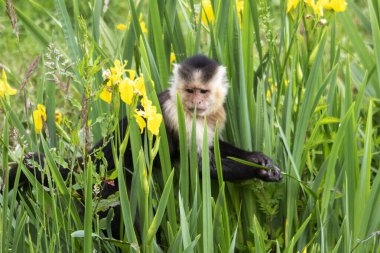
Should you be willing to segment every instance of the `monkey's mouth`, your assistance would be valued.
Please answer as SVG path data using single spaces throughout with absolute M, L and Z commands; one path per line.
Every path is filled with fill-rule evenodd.
M 189 108 L 188 110 L 192 113 L 194 113 L 196 109 L 196 114 L 202 116 L 203 116 L 203 115 L 206 111 L 206 109 L 204 108 L 197 108 L 193 107 L 195 108 Z

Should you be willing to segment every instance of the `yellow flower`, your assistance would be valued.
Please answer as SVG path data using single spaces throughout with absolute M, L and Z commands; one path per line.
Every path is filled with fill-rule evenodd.
M 142 14 L 140 14 L 139 21 L 142 32 L 145 34 L 148 32 L 145 21 L 143 19 Z
M 211 1 L 209 0 L 202 0 L 202 20 L 207 26 L 208 24 L 213 22 L 215 18 L 211 3 Z
M 136 120 L 140 127 L 140 130 L 143 131 L 142 127 L 146 128 L 145 127 L 142 122 L 142 117 L 144 117 L 147 121 L 147 127 L 150 132 L 154 135 L 158 135 L 159 133 L 159 128 L 163 118 L 161 114 L 157 113 L 157 111 L 156 107 L 152 105 L 152 102 L 146 97 L 141 98 L 141 103 L 144 109 L 144 111 L 140 110 L 136 110 Z
M 299 0 L 287 0 L 287 9 L 286 11 L 287 13 L 295 9 L 297 6 L 299 2 Z
M 120 97 L 122 101 L 129 105 L 131 105 L 133 98 L 134 94 L 134 90 L 133 87 L 134 86 L 133 82 L 129 79 L 124 79 L 120 82 L 119 87 Z
M 55 113 L 55 122 L 58 124 L 60 124 L 62 120 L 62 113 L 58 111 Z
M 239 20 L 240 27 L 242 26 L 243 18 L 244 2 L 245 1 L 240 0 L 236 0 L 236 7 L 237 13 Z
M 176 57 L 174 53 L 172 52 L 171 51 L 170 58 L 170 64 L 171 64 L 176 61 Z
M 129 105 L 131 104 L 134 96 L 136 94 L 140 96 L 146 96 L 146 92 L 145 83 L 143 78 L 142 76 L 137 78 L 134 81 L 128 78 L 122 80 L 119 85 L 119 90 L 122 101 Z M 134 79 L 135 72 L 131 70 L 131 75 Z
M 110 104 L 110 103 L 112 99 L 112 85 L 111 81 L 108 81 L 106 85 L 106 88 L 105 86 L 99 96 L 99 98 L 106 102 L 106 103 Z
M 129 80 L 130 78 L 133 82 L 135 79 L 136 75 L 136 71 L 131 69 L 127 70 L 126 70 L 129 74 Z
M 108 78 L 112 81 L 112 84 L 118 84 L 122 78 L 122 75 L 126 72 L 125 67 L 127 64 L 126 60 L 122 66 L 120 60 L 115 60 L 114 63 L 114 67 L 111 67 L 110 70 L 111 73 Z
M 331 10 L 335 12 L 341 12 L 345 11 L 347 4 L 345 0 L 319 0 L 315 1 L 311 0 L 305 0 L 306 5 L 310 6 L 313 10 L 315 14 L 319 16 L 323 16 L 324 14 L 324 10 Z
M 241 12 L 243 12 L 244 8 L 244 1 L 242 0 L 236 0 L 236 8 L 239 15 Z
M 15 95 L 17 92 L 17 90 L 11 87 L 7 81 L 7 77 L 4 68 L 2 70 L 2 76 L 0 80 L 0 97 L 4 97 L 6 95 Z
M 311 7 L 312 7 L 315 14 L 319 16 L 323 16 L 325 7 L 328 2 L 328 0 L 319 0 L 313 5 L 312 3 Z M 309 3 L 309 0 L 308 1 Z
M 46 121 L 47 116 L 46 113 L 46 109 L 44 105 L 40 104 L 37 105 L 37 110 L 41 111 L 45 121 Z
M 127 26 L 124 24 L 121 23 L 116 25 L 116 29 L 119 30 L 123 31 L 127 29 Z
M 38 104 L 37 107 L 37 111 L 36 109 L 33 113 L 33 116 L 35 128 L 36 133 L 39 134 L 41 131 L 43 127 L 43 122 L 46 122 L 47 117 L 46 113 L 46 109 L 45 108 L 42 104 Z
M 151 109 L 152 105 L 152 103 L 145 95 L 141 100 L 141 105 L 144 107 L 144 111 L 147 113 L 149 113 Z M 144 117 L 146 117 L 145 115 Z
M 148 130 L 153 134 L 157 136 L 159 133 L 159 128 L 162 121 L 162 115 L 157 113 L 153 114 L 148 119 Z
M 275 92 L 277 92 L 277 86 L 274 85 L 272 81 L 273 80 L 269 80 L 269 81 L 271 84 L 270 83 L 270 88 L 268 89 L 266 94 L 268 102 L 269 101 L 271 101 L 272 95 Z
M 137 122 L 140 129 L 140 133 L 142 134 L 146 126 L 146 123 L 143 117 L 137 113 L 133 116 L 136 118 L 136 122 Z
M 114 89 L 118 89 L 122 101 L 129 105 L 132 103 L 134 95 L 136 94 L 140 96 L 146 96 L 146 92 L 144 79 L 142 76 L 136 78 L 136 71 L 131 69 L 125 69 L 127 62 L 124 62 L 124 65 L 121 65 L 121 61 L 115 59 L 114 66 L 108 69 L 103 72 L 103 78 L 106 79 L 106 85 L 101 92 L 99 98 L 110 104 L 112 98 L 112 94 Z M 130 77 L 123 78 L 123 74 L 127 72 Z
M 333 10 L 335 12 L 344 12 L 346 10 L 347 4 L 345 0 L 332 0 L 327 3 L 325 8 Z
M 145 97 L 146 95 L 146 90 L 144 78 L 142 76 L 140 77 L 139 77 L 135 80 L 134 85 L 135 83 L 134 88 L 135 88 L 134 92 L 141 96 Z

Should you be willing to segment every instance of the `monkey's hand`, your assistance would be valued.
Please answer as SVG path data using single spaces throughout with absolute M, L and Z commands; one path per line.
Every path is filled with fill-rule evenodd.
M 29 152 L 25 154 L 23 159 L 23 163 L 27 169 L 33 172 L 36 167 L 38 167 L 38 164 L 42 169 L 44 166 L 44 155 L 40 153 Z
M 251 169 L 257 170 L 257 177 L 263 180 L 263 181 L 274 182 L 280 181 L 282 179 L 282 175 L 280 169 L 273 163 L 272 159 L 260 152 L 252 152 L 247 158 L 247 160 L 256 164 L 260 165 L 266 168 L 253 168 Z
M 41 173 L 39 168 L 43 168 L 44 158 L 43 154 L 35 153 L 26 153 L 24 156 L 23 161 L 22 161 L 26 168 L 40 181 L 41 179 Z M 18 171 L 19 168 L 17 163 L 14 164 L 14 165 L 10 167 L 9 174 L 9 178 L 8 185 L 9 189 L 13 189 L 15 185 L 15 182 Z M 27 184 L 28 180 L 28 179 L 24 173 L 21 173 L 19 178 L 18 185 L 21 186 Z

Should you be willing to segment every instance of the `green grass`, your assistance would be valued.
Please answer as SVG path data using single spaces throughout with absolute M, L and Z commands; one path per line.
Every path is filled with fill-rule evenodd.
M 0 1 L 0 68 L 5 67 L 10 85 L 19 89 L 37 55 L 42 59 L 30 74 L 25 87 L 14 96 L 0 98 L 0 152 L 3 188 L 0 194 L 0 252 L 89 252 L 93 249 L 104 252 L 325 252 L 379 252 L 380 228 L 380 175 L 379 101 L 380 95 L 380 5 L 374 0 L 349 2 L 345 13 L 325 12 L 326 24 L 319 22 L 310 7 L 300 4 L 290 13 L 286 13 L 286 1 L 245 0 L 239 14 L 235 1 L 211 1 L 215 18 L 209 17 L 209 25 L 200 21 L 200 1 L 112 1 L 105 7 L 105 1 L 53 0 L 40 5 L 37 1 L 4 1 Z M 109 106 L 98 98 L 102 85 L 102 71 L 112 66 L 115 59 L 128 61 L 127 66 L 145 77 L 149 98 L 157 105 L 157 94 L 168 87 L 172 65 L 169 61 L 171 52 L 175 54 L 177 63 L 195 53 L 203 53 L 217 60 L 227 67 L 230 86 L 226 107 L 228 122 L 220 137 L 244 149 L 261 151 L 273 158 L 284 174 L 281 183 L 264 183 L 257 180 L 233 183 L 223 182 L 217 144 L 214 149 L 219 178 L 216 182 L 209 179 L 208 151 L 202 154 L 202 168 L 198 168 L 195 134 L 188 149 L 182 108 L 179 104 L 181 158 L 179 164 L 173 164 L 170 158 L 165 126 L 160 126 L 160 138 L 155 142 L 147 136 L 142 140 L 136 122 L 131 120 L 126 138 L 122 141 L 118 132 L 112 142 L 116 171 L 106 173 L 105 168 L 96 168 L 89 161 L 83 173 L 74 174 L 77 183 L 65 182 L 57 171 L 57 160 L 61 166 L 65 158 L 70 158 L 66 165 L 73 170 L 74 157 L 86 155 L 86 148 L 116 129 L 119 116 L 132 117 L 133 110 L 116 98 Z M 23 153 L 32 151 L 45 153 L 44 182 L 44 188 L 22 164 Z M 112 210 L 105 219 L 99 219 L 99 211 L 118 202 L 121 206 L 122 237 L 119 241 L 108 237 L 103 233 L 111 228 Z M 48 134 L 35 135 L 32 118 L 37 103 L 46 105 Z M 116 150 L 116 144 L 124 147 L 128 142 L 132 145 L 133 174 L 130 188 L 126 185 L 123 168 L 123 148 Z M 106 175 L 120 184 L 119 193 L 103 201 L 95 193 Z M 16 189 L 22 172 L 30 183 L 30 188 L 9 191 L 7 180 L 9 164 L 17 165 Z M 14 4 L 19 38 L 15 36 L 6 8 L 6 2 Z M 53 122 L 56 109 L 63 113 L 63 122 L 58 126 Z M 156 151 L 160 159 L 161 171 L 152 167 Z M 119 22 L 128 26 L 122 32 L 115 28 Z M 82 189 L 83 199 L 77 200 L 77 190 Z M 141 14 L 147 28 L 146 34 L 140 20 Z M 139 230 L 134 226 L 138 220 Z

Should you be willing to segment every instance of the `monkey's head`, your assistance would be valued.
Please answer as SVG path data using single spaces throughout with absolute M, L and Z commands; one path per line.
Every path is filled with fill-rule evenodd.
M 197 55 L 183 61 L 182 63 L 174 65 L 174 68 L 172 80 L 172 85 L 170 89 L 171 98 L 176 98 L 177 91 L 181 97 L 185 112 L 192 113 L 196 107 L 198 117 L 199 116 L 207 116 L 222 108 L 227 94 L 228 87 L 228 83 L 226 75 L 226 68 L 223 66 L 203 55 Z

